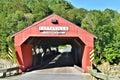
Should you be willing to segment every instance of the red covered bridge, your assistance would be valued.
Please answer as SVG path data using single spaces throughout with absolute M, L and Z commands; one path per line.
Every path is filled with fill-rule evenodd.
M 52 54 L 54 55 L 58 55 L 53 53 L 56 53 L 51 50 L 52 49 L 57 48 L 57 50 L 60 45 L 69 45 L 73 48 L 71 48 L 71 52 L 69 52 L 69 55 L 70 55 L 72 56 L 68 58 L 64 57 L 60 59 L 58 63 L 60 67 L 61 66 L 78 65 L 78 66 L 83 68 L 81 69 L 85 72 L 87 71 L 86 68 L 87 66 L 91 66 L 90 53 L 94 48 L 94 40 L 96 37 L 83 29 L 72 23 L 59 16 L 55 14 L 53 14 L 35 23 L 20 31 L 13 35 L 12 36 L 14 40 L 14 45 L 16 52 L 18 63 L 21 67 L 22 65 L 22 71 L 26 71 L 29 68 L 34 67 L 40 65 L 39 67 L 41 67 L 45 65 L 47 61 L 47 59 L 53 59 L 50 57 L 53 57 Z M 51 49 L 47 51 L 52 53 L 51 54 L 47 55 L 48 54 L 46 50 L 48 49 L 46 48 Z M 64 54 L 59 52 L 59 54 Z M 60 64 L 60 61 L 64 61 L 62 62 Z M 46 57 L 46 58 L 43 59 L 43 57 Z M 54 65 L 54 67 L 56 66 L 58 65 Z M 66 60 L 62 60 L 65 59 L 67 59 Z M 66 61 L 68 62 L 66 63 L 65 61 Z M 44 65 L 42 64 L 43 62 L 44 64 Z M 62 64 L 63 63 L 64 63 L 66 64 Z M 67 54 L 68 56 L 68 52 Z M 72 62 L 71 60 L 72 58 Z M 45 55 L 46 53 L 46 56 Z

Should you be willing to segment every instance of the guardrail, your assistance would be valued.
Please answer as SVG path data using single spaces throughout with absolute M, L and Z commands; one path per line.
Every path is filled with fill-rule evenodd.
M 21 66 L 15 66 L 17 67 L 5 68 L 0 69 L 0 73 L 3 73 L 2 77 L 6 77 L 6 73 L 9 72 L 14 71 L 15 70 L 17 75 L 18 72 L 19 74 L 19 69 L 21 69 Z
M 88 72 L 94 77 L 98 79 L 105 80 L 120 80 L 120 78 L 112 76 L 110 76 L 101 72 L 97 72 L 97 70 L 93 69 L 91 68 L 93 67 L 87 67 Z

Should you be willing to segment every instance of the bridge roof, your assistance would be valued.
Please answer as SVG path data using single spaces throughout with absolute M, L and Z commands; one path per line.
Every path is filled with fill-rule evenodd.
M 12 39 L 13 37 L 16 45 L 21 45 L 26 40 L 30 37 L 80 37 L 80 38 L 84 43 L 88 43 L 88 42 L 93 40 L 93 39 L 97 38 L 97 37 L 90 33 L 78 26 L 63 18 L 53 13 L 54 14 L 52 14 L 45 18 L 37 22 L 36 22 L 33 24 L 14 34 L 12 35 Z

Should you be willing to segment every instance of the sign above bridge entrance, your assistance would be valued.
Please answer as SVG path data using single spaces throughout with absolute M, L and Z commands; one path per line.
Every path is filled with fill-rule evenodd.
M 65 34 L 69 29 L 69 27 L 65 26 L 39 26 L 39 30 L 44 34 Z
M 57 30 L 68 31 L 69 29 L 69 27 L 65 26 L 40 26 L 39 29 L 40 31 L 49 30 L 55 31 L 55 30 L 59 31 Z

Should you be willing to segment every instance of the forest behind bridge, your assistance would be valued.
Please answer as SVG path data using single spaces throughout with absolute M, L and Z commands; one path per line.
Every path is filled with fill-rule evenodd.
M 72 5 L 72 4 L 65 0 L 0 0 L 0 58 L 2 58 L 9 59 L 7 53 L 8 55 L 8 48 L 10 48 L 14 51 L 13 44 L 13 40 L 9 37 L 13 34 L 27 27 L 35 22 L 40 20 L 45 17 L 53 13 L 54 13 L 66 19 L 83 28 L 89 32 L 97 36 L 98 38 L 95 42 L 95 57 L 94 62 L 96 63 L 109 62 L 112 64 L 119 64 L 120 62 L 120 13 L 114 10 L 110 9 L 105 9 L 104 11 L 96 10 L 87 10 L 83 8 L 77 8 Z M 16 55 L 12 54 L 13 57 L 16 57 L 14 56 Z M 12 59 L 15 60 L 15 58 Z

